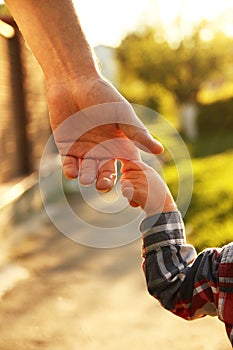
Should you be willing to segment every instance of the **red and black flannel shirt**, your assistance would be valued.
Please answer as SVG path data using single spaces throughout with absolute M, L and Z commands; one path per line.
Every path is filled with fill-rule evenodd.
M 141 224 L 140 230 L 143 232 L 143 267 L 145 274 L 149 293 L 161 302 L 162 305 L 173 313 L 187 320 L 199 318 L 207 315 L 216 316 L 225 323 L 227 334 L 233 347 L 233 242 L 221 248 L 215 248 L 207 249 L 197 255 L 196 251 L 193 246 L 186 244 L 184 226 L 180 212 L 176 212 L 164 213 L 146 218 Z

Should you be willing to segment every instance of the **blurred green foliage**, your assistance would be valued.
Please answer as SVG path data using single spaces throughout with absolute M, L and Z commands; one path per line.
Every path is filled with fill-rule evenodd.
M 232 149 L 225 152 L 207 157 L 192 159 L 193 172 L 194 178 L 194 183 L 192 199 L 189 208 L 185 217 L 185 223 L 187 236 L 190 243 L 194 244 L 198 251 L 200 251 L 208 247 L 217 246 L 221 246 L 233 241 L 233 186 L 232 182 L 233 168 L 233 151 Z M 175 165 L 164 167 L 166 180 L 174 196 L 176 197 L 177 189 L 177 173 Z
M 216 130 L 219 132 L 231 130 L 233 135 L 233 98 L 230 99 L 218 101 L 208 104 L 199 104 L 198 109 L 199 109 L 198 122 L 198 129 L 201 135 L 205 135 L 216 132 Z M 233 145 L 233 140 L 232 143 Z
M 203 158 L 208 156 L 211 155 L 222 153 L 228 150 L 233 148 L 233 139 L 232 130 L 218 129 L 220 130 L 216 130 L 213 132 L 206 132 L 204 135 L 200 136 L 196 142 L 189 144 L 186 140 L 186 143 L 189 149 L 192 156 L 192 158 Z M 233 187 L 233 183 L 232 181 L 232 185 Z
M 217 246 L 221 246 L 229 242 L 233 241 L 233 188 L 232 184 L 233 164 L 233 152 L 231 151 L 206 158 L 193 160 L 194 178 L 194 188 L 192 200 L 186 219 L 188 223 L 187 228 L 189 232 L 189 238 L 194 245 L 200 250 L 207 247 Z
M 223 118 L 222 115 L 217 117 L 222 120 L 215 129 L 211 127 L 204 129 L 197 142 L 189 146 L 190 152 L 192 159 L 194 178 L 194 186 L 191 204 L 186 217 L 187 228 L 189 233 L 189 239 L 196 247 L 199 251 L 207 247 L 217 246 L 221 246 L 233 241 L 233 146 L 233 128 L 228 124 L 229 128 L 222 124 L 228 118 Z M 213 114 L 221 113 L 221 105 L 224 113 L 224 103 L 218 101 L 216 110 L 213 110 Z M 228 119 L 232 121 L 232 116 Z
M 232 66 L 230 58 L 233 52 L 233 40 L 225 37 L 223 34 L 216 34 L 212 40 L 208 41 L 203 41 L 201 37 L 205 24 L 200 24 L 192 33 L 181 40 L 176 47 L 171 47 L 168 42 L 161 40 L 161 33 L 157 33 L 153 28 L 146 28 L 143 32 L 128 34 L 117 49 L 117 57 L 119 62 L 120 68 L 122 85 L 131 81 L 138 80 L 145 83 L 150 89 L 152 84 L 159 84 L 172 93 L 179 104 L 186 102 L 191 102 L 196 101 L 197 95 L 205 81 L 212 79 L 217 79 L 230 71 Z M 149 97 L 148 102 L 148 107 L 150 107 Z
M 9 16 L 10 14 L 9 10 L 8 9 L 5 4 L 0 4 L 0 16 Z
M 201 132 L 205 130 L 213 130 L 221 124 L 221 129 L 224 124 L 226 129 L 232 128 L 232 123 L 233 98 L 233 85 L 229 89 L 229 81 L 233 81 L 232 61 L 233 49 L 233 39 L 228 37 L 221 33 L 214 33 L 212 40 L 204 41 L 202 35 L 206 28 L 207 23 L 202 23 L 195 28 L 191 34 L 186 36 L 174 47 L 164 40 L 162 33 L 158 32 L 153 28 L 146 28 L 140 32 L 127 35 L 116 50 L 120 74 L 118 87 L 126 98 L 131 102 L 140 104 L 156 110 L 178 126 L 179 107 L 185 103 L 190 103 L 198 104 L 200 113 L 198 121 Z M 209 88 L 209 94 L 218 96 L 224 100 L 224 96 L 218 90 L 224 91 L 229 101 L 215 103 L 204 94 Z
M 131 102 L 144 105 L 157 111 L 174 123 L 179 113 L 179 106 L 187 102 L 197 104 L 199 112 L 198 122 L 199 138 L 194 142 L 186 142 L 192 158 L 194 180 L 193 195 L 185 220 L 188 241 L 196 246 L 198 252 L 207 247 L 221 246 L 233 240 L 233 84 L 232 56 L 233 52 L 233 39 L 225 36 L 221 33 L 214 33 L 212 40 L 203 40 L 202 32 L 207 24 L 203 23 L 194 29 L 192 33 L 173 46 L 164 40 L 162 34 L 157 32 L 152 28 L 146 28 L 143 32 L 128 34 L 117 49 L 117 56 L 120 69 L 120 89 L 126 98 Z M 166 151 L 163 157 L 165 178 L 175 198 L 177 194 L 179 174 L 173 161 Z M 150 120 L 142 120 L 149 125 L 156 121 Z

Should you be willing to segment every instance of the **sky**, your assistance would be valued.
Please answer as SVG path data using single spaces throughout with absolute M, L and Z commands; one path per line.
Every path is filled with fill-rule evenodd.
M 225 33 L 233 36 L 233 0 L 72 0 L 76 9 L 85 33 L 92 46 L 101 45 L 116 46 L 120 44 L 121 39 L 128 33 L 140 28 L 147 24 L 154 26 L 159 26 L 165 28 L 165 38 L 169 41 L 175 40 L 180 33 L 189 31 L 192 23 L 196 23 L 204 19 L 212 21 L 223 29 Z M 179 33 L 177 27 L 174 26 L 174 21 L 179 15 L 181 19 Z M 205 37 L 208 38 L 208 32 Z M 0 0 L 0 4 L 4 2 Z
M 218 24 L 228 34 L 233 36 L 233 0 L 113 0 L 73 0 L 82 24 L 84 30 L 88 39 L 92 45 L 98 45 L 100 44 L 112 46 L 117 46 L 125 35 L 129 32 L 139 28 L 146 24 L 157 26 L 159 25 L 165 28 L 167 32 L 167 36 L 172 40 L 172 36 L 176 37 L 178 35 L 174 26 L 174 21 L 179 15 L 181 18 L 181 31 L 188 31 L 192 23 L 196 23 L 204 19 L 211 21 L 215 21 L 215 25 Z

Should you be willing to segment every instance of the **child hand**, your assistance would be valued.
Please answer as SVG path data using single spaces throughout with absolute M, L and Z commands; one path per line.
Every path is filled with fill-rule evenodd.
M 177 209 L 176 205 L 170 192 L 166 184 L 165 183 L 155 170 L 144 163 L 140 161 L 123 161 L 121 170 L 122 174 L 120 182 L 123 196 L 127 198 L 131 206 L 135 207 L 140 206 L 145 212 L 147 216 L 149 216 L 163 212 L 176 211 Z

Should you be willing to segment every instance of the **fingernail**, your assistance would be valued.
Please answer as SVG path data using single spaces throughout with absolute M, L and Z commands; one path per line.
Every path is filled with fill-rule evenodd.
M 96 187 L 99 192 L 107 192 L 111 190 L 113 186 L 113 182 L 108 178 L 102 178 L 102 179 L 98 181 Z
M 79 178 L 79 181 L 81 185 L 85 186 L 89 186 L 93 184 L 94 183 L 94 179 L 90 177 L 85 177 L 87 176 Z

